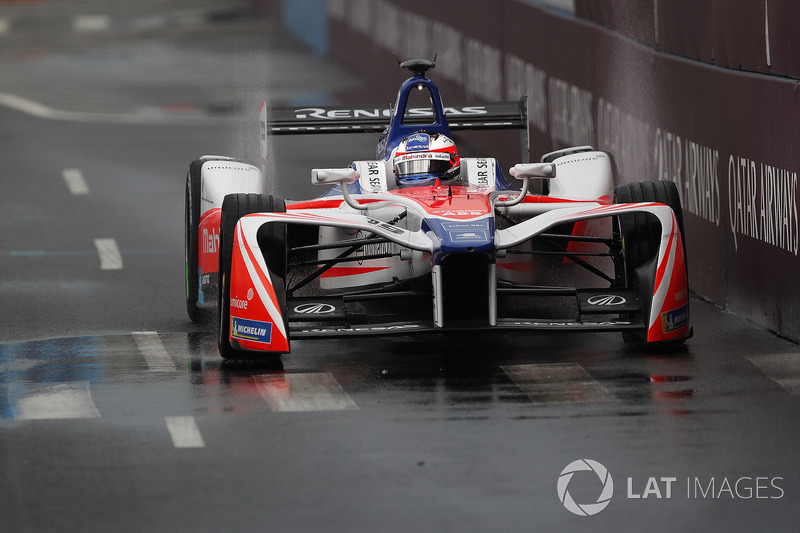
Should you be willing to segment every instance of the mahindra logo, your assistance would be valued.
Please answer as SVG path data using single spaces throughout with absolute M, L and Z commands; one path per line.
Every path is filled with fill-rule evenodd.
M 602 306 L 613 306 L 625 304 L 627 301 L 624 297 L 616 295 L 596 295 L 598 296 L 593 296 L 588 299 L 587 303 L 591 305 Z
M 307 304 L 302 304 L 295 307 L 294 311 L 299 314 L 327 314 L 332 313 L 336 310 L 335 306 L 329 304 L 317 303 L 309 303 Z

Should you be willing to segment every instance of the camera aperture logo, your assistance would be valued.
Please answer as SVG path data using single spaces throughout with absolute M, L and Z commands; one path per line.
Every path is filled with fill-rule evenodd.
M 610 502 L 614 491 L 613 479 L 607 469 L 603 465 L 596 461 L 588 459 L 581 459 L 572 462 L 564 468 L 558 479 L 557 488 L 559 499 L 566 509 L 579 516 L 593 516 L 604 510 Z M 575 473 L 583 471 L 593 471 L 598 477 L 602 485 L 602 490 L 595 503 L 586 503 L 580 504 L 574 501 L 568 489 Z

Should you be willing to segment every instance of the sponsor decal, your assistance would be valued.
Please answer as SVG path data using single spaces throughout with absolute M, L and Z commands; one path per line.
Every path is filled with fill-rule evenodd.
M 314 108 L 300 108 L 294 110 L 295 118 L 299 120 L 308 119 L 334 120 L 349 119 L 390 117 L 390 110 L 387 108 L 336 109 Z
M 336 307 L 332 305 L 323 303 L 305 303 L 295 307 L 294 312 L 301 314 L 327 314 L 335 312 Z
M 300 120 L 316 119 L 325 120 L 359 119 L 362 118 L 388 118 L 391 114 L 389 108 L 366 108 L 332 109 L 308 107 L 294 109 L 295 119 Z M 488 113 L 487 109 L 483 106 L 463 106 L 459 107 L 445 107 L 443 110 L 448 117 L 455 116 L 467 116 L 484 115 Z M 408 115 L 424 117 L 433 115 L 433 110 L 429 107 L 427 108 L 407 108 Z
M 430 135 L 423 133 L 418 133 L 409 137 L 406 142 L 406 150 L 411 151 L 428 150 L 430 147 Z
M 403 230 L 384 222 L 375 219 L 369 218 L 368 221 L 369 224 L 380 227 L 380 228 L 393 233 L 398 234 L 403 234 Z
M 251 301 L 254 296 L 254 292 L 252 288 L 249 288 L 247 294 L 247 298 L 248 302 L 250 299 Z
M 556 164 L 557 167 L 561 167 L 577 163 L 585 162 L 589 162 L 607 159 L 606 155 L 602 153 L 593 153 L 592 155 L 579 157 L 574 156 L 568 159 L 560 161 Z
M 272 323 L 244 319 L 237 317 L 231 317 L 231 336 L 234 338 L 249 341 L 262 342 L 267 344 L 271 342 Z
M 427 159 L 444 160 L 450 161 L 450 155 L 445 152 L 422 152 L 420 153 L 409 153 L 398 156 L 395 159 L 395 163 L 419 160 Z
M 232 308 L 243 309 L 247 309 L 248 303 L 248 302 L 244 300 L 240 300 L 235 298 L 231 298 L 230 303 L 231 301 L 231 306 Z
M 625 304 L 627 301 L 624 297 L 616 295 L 596 295 L 588 298 L 587 302 L 589 305 L 602 306 L 613 306 Z
M 207 228 L 204 228 L 202 232 L 203 233 L 202 238 L 203 253 L 218 253 L 219 241 L 219 234 L 217 230 L 212 228 L 210 232 Z
M 663 331 L 666 334 L 680 329 L 684 327 L 688 324 L 689 316 L 689 310 L 688 305 L 685 305 L 680 308 L 662 313 L 661 315 Z
M 487 187 L 495 185 L 489 182 L 489 170 L 488 161 L 485 159 L 478 159 L 475 165 L 476 169 L 476 177 L 475 184 L 481 187 Z
M 450 233 L 450 238 L 452 242 L 476 241 L 485 242 L 489 240 L 488 233 L 486 232 L 474 233 L 476 232 L 461 232 L 459 233 Z
M 488 230 L 488 221 L 483 221 L 479 222 L 448 222 L 442 223 L 442 227 L 448 231 L 458 231 L 474 229 L 484 230 Z
M 384 188 L 383 183 L 381 176 L 379 167 L 379 163 L 374 161 L 368 161 L 367 164 L 368 173 L 367 174 L 369 184 L 373 191 L 379 191 Z
M 463 106 L 459 107 L 444 107 L 443 110 L 445 115 L 449 118 L 454 117 L 465 116 L 484 115 L 488 113 L 485 106 Z M 429 107 L 425 108 L 407 108 L 407 114 L 413 116 L 433 116 L 433 110 Z
M 614 487 L 613 479 L 606 467 L 596 461 L 589 459 L 581 459 L 572 462 L 564 468 L 558 478 L 557 489 L 559 499 L 566 509 L 574 514 L 581 516 L 592 516 L 598 514 L 606 508 L 613 497 Z M 583 504 L 576 503 L 567 489 L 576 472 L 589 471 L 594 473 L 599 479 L 602 485 L 601 491 L 595 502 Z
M 442 223 L 443 229 L 447 232 L 451 242 L 478 241 L 485 242 L 490 240 L 489 225 L 489 221 L 481 221 L 479 222 L 446 222 Z

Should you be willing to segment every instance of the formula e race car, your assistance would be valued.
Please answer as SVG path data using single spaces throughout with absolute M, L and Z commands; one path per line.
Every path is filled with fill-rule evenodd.
M 434 63 L 415 59 L 401 65 L 414 74 L 401 85 L 395 105 L 388 108 L 291 108 L 261 109 L 262 157 L 266 154 L 267 135 L 381 131 L 376 159 L 355 161 L 345 168 L 312 169 L 311 182 L 330 187 L 320 198 L 293 202 L 266 193 L 264 169 L 228 157 L 204 156 L 189 165 L 186 194 L 186 291 L 189 316 L 198 322 L 217 316 L 219 349 L 224 358 L 289 353 L 292 340 L 349 336 L 472 333 L 485 330 L 621 331 L 626 342 L 653 345 L 682 342 L 690 336 L 687 269 L 680 198 L 673 182 L 649 181 L 614 186 L 612 156 L 584 145 L 545 154 L 538 163 L 517 163 L 508 173 L 522 184 L 519 188 L 511 184 L 496 159 L 460 157 L 451 135 L 457 130 L 518 128 L 527 142 L 526 100 L 444 107 L 436 85 L 426 76 Z M 411 91 L 428 91 L 429 107 L 412 107 L 409 102 Z

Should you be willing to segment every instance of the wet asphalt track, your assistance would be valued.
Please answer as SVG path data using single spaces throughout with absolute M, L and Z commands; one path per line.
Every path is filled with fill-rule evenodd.
M 696 299 L 692 303 L 695 336 L 684 349 L 652 355 L 626 350 L 619 335 L 501 335 L 462 339 L 386 339 L 298 342 L 279 367 L 255 363 L 222 363 L 210 334 L 187 320 L 183 300 L 183 179 L 189 160 L 206 152 L 252 157 L 255 121 L 231 119 L 230 109 L 255 98 L 262 81 L 278 100 L 313 98 L 354 85 L 344 72 L 304 53 L 282 35 L 265 33 L 263 24 L 235 20 L 212 30 L 204 26 L 113 37 L 94 48 L 91 38 L 64 49 L 49 41 L 32 53 L 27 42 L 10 41 L 0 89 L 87 116 L 36 118 L 23 110 L 0 107 L 0 273 L 0 518 L 2 531 L 531 531 L 541 530 L 794 531 L 800 515 L 800 463 L 796 451 L 800 442 L 800 349 L 795 345 Z M 275 140 L 276 191 L 292 198 L 313 195 L 307 169 L 347 163 L 341 154 L 372 154 L 372 138 L 339 137 Z M 593 459 L 607 467 L 615 485 L 607 509 L 592 517 L 575 517 L 560 503 L 557 485 L 562 469 L 577 459 Z M 568 490 L 576 503 L 595 503 L 603 485 L 591 472 L 577 472 Z M 172 78 L 152 85 L 131 83 L 168 70 Z M 41 83 L 41 72 L 62 72 L 61 83 Z M 268 64 L 284 66 L 271 76 L 247 65 Z M 313 80 L 313 91 L 291 91 Z M 196 75 L 200 63 L 209 75 Z

